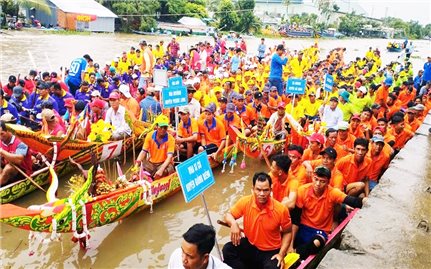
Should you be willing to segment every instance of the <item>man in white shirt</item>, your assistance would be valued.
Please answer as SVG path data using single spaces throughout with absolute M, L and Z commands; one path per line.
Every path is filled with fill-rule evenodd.
M 286 122 L 289 122 L 286 113 L 285 109 L 286 105 L 284 102 L 279 102 L 277 106 L 277 111 L 272 114 L 269 119 L 267 123 L 268 127 L 269 125 L 274 136 L 277 140 L 286 138 L 287 137 L 288 133 L 285 127 Z
M 327 129 L 332 128 L 337 129 L 338 124 L 343 121 L 343 113 L 340 108 L 337 107 L 339 102 L 338 98 L 333 96 L 330 99 L 329 105 L 322 105 L 319 110 L 319 114 L 322 122 L 326 123 L 326 127 Z
M 105 122 L 111 124 L 114 128 L 111 138 L 113 140 L 118 140 L 122 139 L 131 135 L 131 129 L 126 120 L 126 109 L 120 103 L 120 95 L 116 92 L 112 92 L 109 96 L 109 101 L 110 107 L 107 111 L 105 117 Z
M 191 117 L 197 120 L 198 119 L 199 119 L 201 112 L 201 106 L 198 100 L 196 100 L 193 96 L 196 91 L 196 90 L 193 86 L 189 85 L 187 85 L 188 102 L 187 107 L 189 108 L 190 112 L 190 117 Z
M 171 255 L 169 260 L 168 269 L 227 269 L 232 268 L 225 264 L 218 258 L 210 254 L 215 244 L 215 231 L 213 227 L 201 223 L 191 226 L 187 232 L 183 234 L 183 240 L 181 244 L 181 248 L 177 248 Z

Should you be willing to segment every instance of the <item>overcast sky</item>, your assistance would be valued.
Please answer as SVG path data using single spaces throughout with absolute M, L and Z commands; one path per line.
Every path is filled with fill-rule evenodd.
M 336 2 L 343 2 L 339 6 L 355 8 L 356 5 L 360 5 L 364 9 L 368 16 L 376 18 L 382 18 L 386 16 L 395 17 L 401 18 L 406 21 L 414 20 L 419 21 L 420 24 L 425 25 L 431 23 L 431 0 L 336 0 Z M 312 4 L 313 0 L 303 0 L 304 4 Z M 346 9 L 341 11 L 347 11 Z M 352 10 L 348 10 L 349 13 Z
M 404 20 L 414 20 L 419 21 L 420 24 L 425 25 L 431 23 L 431 0 L 372 0 L 354 0 L 364 8 L 368 13 L 372 17 L 380 18 L 385 16 L 398 17 Z

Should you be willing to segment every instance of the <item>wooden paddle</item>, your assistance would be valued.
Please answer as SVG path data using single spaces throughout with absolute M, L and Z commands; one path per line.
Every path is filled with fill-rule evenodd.
M 37 187 L 43 191 L 45 192 L 47 191 L 43 188 L 37 183 L 29 176 L 22 170 L 17 166 L 11 163 L 9 163 L 9 164 L 27 179 L 31 182 Z

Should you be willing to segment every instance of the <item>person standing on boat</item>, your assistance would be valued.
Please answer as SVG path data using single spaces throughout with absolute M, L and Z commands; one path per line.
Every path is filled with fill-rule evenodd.
M 173 36 L 171 41 L 168 45 L 167 48 L 169 55 L 171 58 L 170 60 L 174 62 L 178 58 L 178 54 L 180 49 L 180 45 L 179 44 L 176 40 L 176 36 Z
M 0 121 L 0 141 L 1 139 L 0 158 L 1 163 L 0 172 L 0 186 L 4 186 L 15 181 L 22 178 L 19 174 L 17 167 L 19 168 L 28 175 L 32 175 L 32 164 L 31 153 L 29 147 L 9 131 L 7 130 L 6 125 L 4 121 Z
M 183 234 L 183 239 L 181 244 L 181 248 L 177 248 L 171 255 L 169 260 L 168 269 L 227 269 L 231 268 L 216 257 L 210 254 L 215 244 L 215 239 L 216 233 L 214 227 L 200 223 L 196 224 L 189 228 L 187 232 Z
M 281 97 L 284 94 L 283 89 L 282 71 L 284 66 L 286 65 L 288 61 L 287 57 L 285 57 L 285 50 L 284 46 L 281 44 L 279 45 L 278 45 L 276 49 L 276 53 L 273 54 L 271 61 L 270 73 L 269 77 L 269 81 L 271 85 L 277 87 L 278 92 Z
M 145 88 L 148 86 L 148 82 L 149 80 L 152 76 L 155 63 L 154 57 L 152 52 L 150 48 L 147 46 L 147 42 L 143 40 L 139 43 L 142 53 L 142 63 L 140 67 L 140 71 L 141 73 L 139 85 L 138 87 L 142 87 Z
M 299 187 L 298 191 L 298 195 L 295 208 L 292 213 L 292 221 L 294 226 L 299 226 L 299 228 L 293 229 L 293 236 L 289 251 L 294 251 L 300 255 L 300 259 L 305 260 L 308 256 L 316 253 L 324 247 L 333 224 L 334 213 L 335 205 L 345 203 L 348 211 L 352 210 L 352 207 L 359 208 L 363 205 L 367 198 L 359 198 L 347 195 L 338 189 L 329 186 L 331 177 L 331 171 L 326 167 L 322 166 L 318 166 L 314 171 L 312 178 L 312 182 Z
M 110 107 L 107 111 L 105 117 L 105 122 L 111 124 L 114 128 L 112 134 L 111 139 L 116 140 L 120 140 L 131 135 L 131 129 L 129 125 L 126 121 L 126 108 L 120 104 L 120 95 L 116 92 L 112 92 L 109 96 L 109 101 Z
M 70 66 L 67 78 L 67 84 L 69 88 L 69 92 L 74 96 L 76 92 L 80 87 L 81 84 L 84 79 L 85 73 L 87 66 L 88 63 L 93 61 L 91 57 L 87 54 L 86 54 L 81 58 L 77 58 L 73 60 Z
M 156 130 L 149 133 L 145 138 L 143 147 L 136 161 L 137 166 L 138 165 L 142 164 L 144 170 L 151 174 L 154 179 L 158 179 L 172 174 L 175 170 L 173 164 L 173 157 L 175 149 L 175 138 L 170 134 L 167 131 L 169 123 L 169 119 L 164 115 L 160 115 L 156 120 L 157 126 Z
M 266 58 L 265 57 L 266 48 L 265 39 L 263 38 L 261 38 L 261 42 L 258 47 L 258 54 L 257 56 L 259 60 L 259 63 L 261 63 L 262 59 Z
M 283 258 L 285 257 L 292 238 L 291 229 L 291 221 L 289 210 L 281 203 L 271 197 L 272 183 L 271 177 L 267 173 L 260 172 L 253 175 L 253 182 L 252 195 L 243 197 L 231 207 L 230 211 L 224 215 L 224 221 L 230 226 L 231 234 L 231 241 L 224 245 L 223 250 L 224 262 L 233 268 L 237 269 L 250 268 L 282 268 L 284 264 Z M 244 221 L 244 227 L 243 236 L 237 220 L 242 217 Z

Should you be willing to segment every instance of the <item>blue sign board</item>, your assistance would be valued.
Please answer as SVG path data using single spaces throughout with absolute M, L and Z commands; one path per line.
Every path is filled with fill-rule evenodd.
M 176 166 L 177 171 L 182 189 L 183 194 L 187 203 L 191 201 L 204 191 L 215 183 L 215 180 L 211 169 L 206 151 L 202 152 Z
M 184 86 L 180 86 L 178 87 L 173 87 L 163 88 L 162 91 L 162 102 L 163 108 L 169 108 L 187 105 L 188 103 L 187 88 Z
M 179 77 L 173 77 L 168 80 L 168 86 L 169 88 L 183 86 L 182 77 L 178 76 Z
M 287 82 L 286 89 L 286 93 L 289 94 L 304 94 L 305 92 L 305 86 L 306 82 L 304 79 L 294 78 L 289 78 Z
M 170 108 L 187 105 L 188 103 L 187 88 L 183 85 L 182 81 L 182 77 L 173 77 L 168 80 L 168 87 L 162 89 L 162 102 L 163 108 Z
M 324 90 L 330 92 L 332 92 L 332 88 L 334 83 L 334 80 L 332 75 L 326 74 L 324 78 Z

